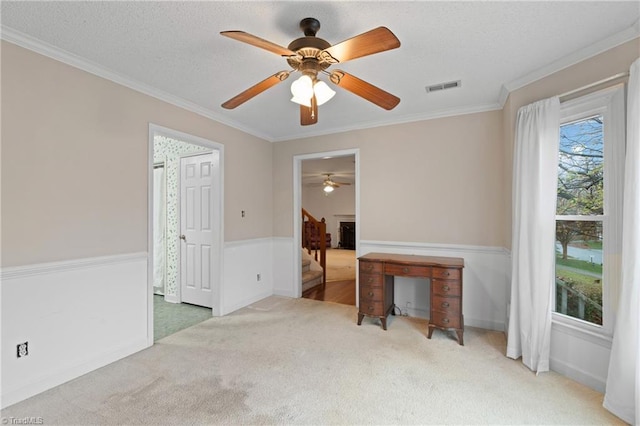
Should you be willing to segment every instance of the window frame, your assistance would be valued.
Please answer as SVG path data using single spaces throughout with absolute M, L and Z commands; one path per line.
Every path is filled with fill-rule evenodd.
M 604 172 L 604 210 L 602 215 L 556 215 L 555 222 L 559 220 L 579 220 L 602 221 L 603 232 L 602 317 L 602 326 L 563 314 L 555 312 L 556 302 L 555 281 L 552 296 L 552 322 L 585 332 L 590 335 L 611 338 L 615 321 L 615 309 L 617 305 L 620 281 L 620 269 L 623 183 L 624 174 L 625 130 L 624 84 L 618 84 L 608 88 L 560 103 L 560 126 L 598 115 L 603 116 L 604 150 L 603 154 Z

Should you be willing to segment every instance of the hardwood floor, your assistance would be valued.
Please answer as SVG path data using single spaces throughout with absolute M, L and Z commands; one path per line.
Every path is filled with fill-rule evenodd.
M 323 290 L 321 285 L 308 290 L 301 297 L 322 301 L 326 301 L 355 306 L 355 279 L 353 280 L 339 281 L 327 282 L 325 287 Z

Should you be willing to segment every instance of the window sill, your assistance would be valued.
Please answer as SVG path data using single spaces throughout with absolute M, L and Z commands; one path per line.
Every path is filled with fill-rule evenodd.
M 599 345 L 608 349 L 610 349 L 612 345 L 612 335 L 608 333 L 604 330 L 598 327 L 576 321 L 562 315 L 552 313 L 552 330 L 574 337 Z

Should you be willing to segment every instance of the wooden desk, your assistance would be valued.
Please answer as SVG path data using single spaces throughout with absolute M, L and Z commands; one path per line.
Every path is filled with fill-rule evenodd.
M 430 317 L 428 327 L 428 338 L 431 338 L 434 328 L 445 330 L 452 330 L 456 332 L 458 343 L 463 346 L 463 335 L 464 327 L 462 309 L 462 270 L 464 266 L 464 259 L 459 258 L 372 253 L 359 257 L 359 302 L 358 325 L 360 325 L 364 316 L 375 317 L 381 319 L 382 327 L 386 331 L 386 321 L 389 314 L 394 314 L 394 276 L 423 278 L 431 280 L 430 297 Z

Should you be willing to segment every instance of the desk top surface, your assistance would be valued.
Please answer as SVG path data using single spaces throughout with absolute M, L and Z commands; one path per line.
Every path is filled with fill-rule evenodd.
M 464 268 L 464 258 L 450 257 L 426 256 L 383 253 L 369 253 L 358 258 L 359 260 L 370 261 L 390 262 L 411 265 L 417 265 L 438 266 L 452 268 Z

